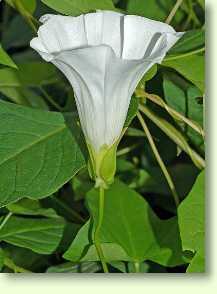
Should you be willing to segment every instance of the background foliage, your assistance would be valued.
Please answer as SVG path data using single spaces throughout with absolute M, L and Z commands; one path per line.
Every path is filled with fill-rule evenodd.
M 204 272 L 204 230 L 204 138 L 203 123 L 204 101 L 204 1 L 198 0 L 112 0 L 5 0 L 0 3 L 0 258 L 0 268 L 2 272 L 67 272 L 76 273 L 103 272 L 92 239 L 93 222 L 97 220 L 97 205 L 98 194 L 89 178 L 86 166 L 86 153 L 81 132 L 77 123 L 78 119 L 72 90 L 64 77 L 50 64 L 44 62 L 28 45 L 34 35 L 40 15 L 47 13 L 60 13 L 70 15 L 77 15 L 98 9 L 120 10 L 129 14 L 135 14 L 171 23 L 177 31 L 187 31 L 183 38 L 171 49 L 162 64 L 154 67 L 144 76 L 133 96 L 126 123 L 128 129 L 118 149 L 117 176 L 115 182 L 106 193 L 105 214 L 100 239 L 110 272 L 140 272 L 144 273 L 189 272 Z

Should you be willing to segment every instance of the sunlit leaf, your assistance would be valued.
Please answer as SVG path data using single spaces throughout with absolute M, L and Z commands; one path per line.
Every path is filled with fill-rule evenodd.
M 138 194 L 117 180 L 106 192 L 105 199 L 105 209 L 103 222 L 100 237 L 104 247 L 105 251 L 110 250 L 109 245 L 117 244 L 123 249 L 122 254 L 119 254 L 119 258 L 114 255 L 111 256 L 117 260 L 132 260 L 136 261 L 151 260 L 161 264 L 171 266 L 175 264 L 180 264 L 184 263 L 181 252 L 181 245 L 178 228 L 177 219 L 173 218 L 163 221 L 158 218 L 153 212 L 145 200 Z M 87 252 L 87 248 L 92 245 L 91 236 L 89 230 L 89 225 L 87 222 L 79 232 L 76 238 L 70 247 L 64 255 L 65 258 L 74 261 L 83 258 Z M 92 190 L 88 195 L 87 199 L 89 208 L 93 216 L 97 221 L 98 199 L 98 190 Z M 112 258 L 107 254 L 108 258 Z
M 17 66 L 16 65 L 6 52 L 4 50 L 1 45 L 0 43 L 0 64 L 11 67 L 17 69 Z
M 45 197 L 55 192 L 73 176 L 84 164 L 83 156 L 72 134 L 65 123 L 64 118 L 60 113 L 54 113 L 36 110 L 15 105 L 8 103 L 0 102 L 0 113 L 1 127 L 0 136 L 1 140 L 0 151 L 0 205 L 3 206 L 24 197 L 29 197 L 35 199 Z
M 112 0 L 102 0 L 104 1 L 98 0 L 82 0 L 84 1 L 76 0 L 60 0 L 62 1 L 56 0 L 41 0 L 42 2 L 51 8 L 63 14 L 70 15 L 78 15 L 84 13 L 86 13 L 93 10 L 100 9 L 104 10 L 102 9 L 112 10 L 115 8 L 113 4 Z
M 29 13 L 33 14 L 34 10 L 35 11 L 37 3 L 36 0 L 19 0 L 23 8 L 29 12 Z M 13 0 L 6 0 L 7 3 L 14 8 L 16 8 L 16 5 L 15 5 Z
M 202 55 L 189 55 L 191 56 L 187 56 L 180 58 L 169 59 L 169 58 L 162 63 L 163 65 L 171 68 L 174 69 L 181 74 L 181 75 L 194 84 L 203 92 L 204 92 L 205 88 L 204 75 L 205 71 L 204 56 Z
M 24 218 L 12 216 L 3 227 L 0 231 L 0 240 L 18 246 L 30 249 L 37 253 L 44 254 L 49 254 L 53 252 L 57 247 L 62 237 L 63 232 L 64 228 L 64 222 L 61 218 L 57 219 L 34 219 L 28 218 L 28 220 Z
M 204 208 L 205 200 L 204 194 L 205 192 L 205 186 L 204 188 L 205 180 L 205 172 L 203 171 L 198 177 L 194 186 L 189 194 L 185 200 L 181 204 L 178 210 L 178 217 L 180 229 L 183 250 L 192 250 L 195 254 L 190 265 L 188 269 L 189 272 L 204 272 L 205 268 L 205 256 L 204 252 L 205 242 L 205 206 Z

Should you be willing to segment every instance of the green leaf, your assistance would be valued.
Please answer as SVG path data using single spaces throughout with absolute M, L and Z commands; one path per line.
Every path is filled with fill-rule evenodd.
M 153 65 L 143 77 L 139 83 L 138 87 L 144 88 L 145 84 L 145 82 L 151 80 L 157 73 L 157 64 L 156 64 L 154 65 Z
M 139 103 L 139 99 L 133 95 L 131 98 L 131 99 L 127 115 L 125 122 L 124 127 L 128 127 L 129 126 L 136 115 L 138 111 Z
M 205 199 L 204 195 L 205 189 L 204 185 L 205 179 L 205 173 L 203 170 L 198 177 L 191 191 L 184 201 L 181 204 L 178 209 L 178 218 L 180 229 L 183 250 L 190 250 L 196 252 L 191 264 L 187 271 L 191 272 L 204 272 L 205 262 L 204 252 L 205 232 Z
M 63 257 L 68 260 L 75 261 L 73 262 L 83 261 L 81 262 L 88 261 L 99 261 L 99 258 L 94 245 L 91 245 L 92 240 L 91 242 L 90 234 L 92 225 L 91 224 L 89 220 L 79 231 L 77 235 L 73 241 L 71 245 L 65 253 Z M 124 251 L 120 246 L 120 245 L 113 243 L 105 243 L 101 244 L 105 258 L 110 261 L 122 260 L 129 261 L 127 260 L 132 260 Z M 85 250 L 85 255 L 84 252 L 84 248 Z
M 204 73 L 205 69 L 204 60 L 204 56 L 202 55 L 189 55 L 191 56 L 187 56 L 174 59 L 170 59 L 168 58 L 167 60 L 163 61 L 162 65 L 175 69 L 178 72 L 188 80 L 192 82 L 194 84 L 204 93 L 205 88 L 204 79 Z
M 95 262 L 87 262 L 76 264 L 71 262 L 67 262 L 56 266 L 52 266 L 48 268 L 46 272 L 49 273 L 94 273 L 100 270 L 101 268 L 99 264 Z
M 106 260 L 111 261 L 129 261 L 133 260 L 132 258 L 128 256 L 121 246 L 115 243 L 101 243 L 102 250 Z M 82 261 L 100 261 L 99 257 L 97 253 L 95 245 L 90 245 L 92 246 L 88 247 L 88 250 L 85 255 L 82 259 Z
M 119 245 L 122 249 L 120 256 L 115 256 L 116 260 L 142 261 L 146 260 L 150 260 L 164 265 L 171 266 L 184 263 L 182 259 L 181 246 L 181 242 L 178 229 L 177 219 L 173 218 L 166 220 L 160 220 L 153 212 L 145 200 L 141 196 L 119 181 L 117 181 L 106 191 L 105 200 L 105 206 L 104 217 L 100 237 L 104 251 L 111 249 L 108 246 L 115 244 Z M 87 222 L 81 229 L 68 250 L 63 257 L 72 261 L 82 258 L 84 259 L 88 249 L 90 250 L 92 244 L 90 230 L 92 227 Z M 93 217 L 97 219 L 98 203 L 98 190 L 91 190 L 87 196 L 88 206 Z M 117 247 L 113 252 L 119 247 Z
M 17 66 L 16 65 L 10 57 L 4 50 L 1 45 L 0 43 L 0 64 L 11 67 L 17 69 Z
M 139 190 L 142 194 L 146 195 L 147 199 L 149 199 L 154 206 L 160 207 L 162 209 L 176 213 L 176 209 L 173 198 L 171 197 L 171 193 L 164 175 L 162 173 L 161 169 L 157 166 L 155 167 L 151 166 L 148 168 L 144 169 L 134 172 L 135 176 L 128 185 L 132 188 Z M 181 201 L 184 197 L 188 194 L 192 187 L 198 174 L 197 168 L 192 164 L 188 164 L 180 162 L 167 167 L 176 188 L 177 193 Z M 128 172 L 128 177 L 130 176 L 130 172 Z M 182 184 L 185 183 L 185 185 Z
M 145 200 L 141 196 L 124 184 L 118 181 L 116 181 L 109 190 L 106 190 L 105 201 L 105 215 L 102 227 L 101 233 L 103 241 L 111 242 L 119 244 L 131 258 L 138 261 L 149 260 L 168 265 L 181 262 L 181 246 L 176 218 L 172 218 L 164 221 L 160 220 L 153 212 Z M 98 191 L 93 190 L 87 195 L 88 205 L 95 219 L 97 218 L 98 202 Z
M 29 106 L 33 108 L 37 108 L 45 110 L 49 110 L 49 108 L 45 101 L 43 97 L 35 93 L 34 90 L 26 88 L 20 87 L 0 87 L 0 92 L 5 96 L 12 102 L 26 106 Z
M 78 201 L 84 198 L 86 194 L 93 186 L 93 182 L 90 180 L 89 175 L 86 169 L 83 169 L 79 174 L 72 178 L 71 182 L 70 183 L 73 190 L 74 198 L 75 201 Z
M 205 271 L 205 253 L 204 248 L 200 248 L 195 255 L 191 261 L 190 265 L 188 266 L 187 271 L 189 273 L 204 273 Z
M 0 69 L 0 92 L 12 101 L 19 104 L 36 108 L 48 109 L 48 105 L 44 102 L 43 98 L 34 92 L 32 88 L 36 88 L 40 90 L 40 87 L 51 84 L 58 81 L 58 75 L 56 70 L 54 66 L 48 63 L 38 62 L 28 62 L 26 63 L 19 64 L 19 70 L 15 70 L 10 68 L 6 68 Z
M 191 148 L 186 139 L 181 132 L 170 123 L 166 120 L 158 115 L 154 112 L 150 110 L 147 106 L 143 105 L 141 105 L 141 109 L 152 122 L 157 126 L 172 140 L 184 151 L 187 153 L 197 167 L 200 169 L 204 168 L 205 164 L 204 159 L 200 156 Z
M 200 4 L 203 9 L 205 9 L 205 0 L 197 0 L 199 4 Z
M 28 197 L 33 199 L 42 198 L 51 195 L 72 178 L 84 165 L 84 159 L 75 139 L 66 125 L 62 114 L 42 111 L 15 105 L 4 102 L 0 102 L 0 120 L 1 122 L 0 135 L 1 144 L 0 149 L 0 206 L 4 206 L 8 204 L 24 197 Z
M 134 14 L 142 16 L 160 21 L 165 21 L 166 18 L 169 14 L 171 10 L 174 5 L 174 1 L 172 0 L 160 0 L 162 1 L 155 0 L 147 0 L 143 1 L 139 0 L 127 0 L 127 13 L 130 14 Z M 178 10 L 175 16 L 175 20 L 179 20 L 182 15 L 182 11 Z
M 135 264 L 132 262 L 124 262 L 116 261 L 114 262 L 110 262 L 110 265 L 115 268 L 119 270 L 120 272 L 125 273 L 135 273 Z M 139 272 L 142 273 L 147 273 L 149 269 L 149 265 L 145 262 L 141 263 L 140 264 Z
M 55 82 L 58 81 L 57 74 L 55 67 L 51 64 L 42 62 L 27 62 L 29 63 L 24 63 L 19 65 L 19 70 L 10 69 L 8 68 L 0 69 L 0 88 L 3 87 L 36 87 L 50 84 Z
M 164 75 L 163 84 L 165 100 L 166 100 L 167 104 L 177 111 L 182 114 L 186 117 L 195 122 L 203 128 L 203 100 L 201 91 L 195 86 L 188 85 L 186 90 L 181 84 L 177 83 L 178 79 L 176 81 L 176 75 L 171 75 L 172 79 L 170 79 L 170 76 Z M 180 126 L 185 134 L 189 137 L 191 141 L 199 150 L 204 151 L 204 141 L 202 136 L 196 132 L 190 127 L 185 124 L 181 123 L 180 122 Z
M 12 216 L 6 223 L 0 231 L 0 240 L 12 244 L 16 246 L 27 248 L 37 253 L 44 254 L 50 254 L 55 251 L 62 237 L 64 226 L 65 225 L 63 219 L 38 219 L 24 218 Z
M 14 246 L 14 245 L 8 243 L 4 243 L 4 251 L 6 259 L 5 266 L 7 266 L 7 264 L 8 258 L 13 261 L 14 265 L 21 267 L 27 270 L 29 270 L 33 272 L 39 272 L 41 271 L 41 267 L 44 267 L 49 265 L 49 255 L 40 254 L 36 253 L 29 249 L 27 249 L 23 247 Z M 14 268 L 14 269 L 16 273 L 16 268 Z
M 59 12 L 60 13 L 67 15 L 72 15 L 74 16 L 89 12 L 93 10 L 101 9 L 102 10 L 114 10 L 115 8 L 113 3 L 112 0 L 82 0 L 84 1 L 76 0 L 60 0 L 62 1 L 56 0 L 41 0 L 42 2 L 51 8 Z
M 128 264 L 124 263 L 126 262 L 118 261 L 112 261 L 114 262 L 110 262 L 110 265 L 114 268 L 118 270 L 123 273 L 127 273 L 127 270 Z
M 47 217 L 52 218 L 57 218 L 59 217 L 56 213 L 54 209 L 50 208 L 43 208 L 38 201 L 33 200 L 29 199 L 23 199 L 15 203 L 12 203 L 7 206 L 7 209 L 14 214 L 33 216 L 38 216 L 38 215 Z
M 145 137 L 145 135 L 143 131 L 139 129 L 131 127 L 129 127 L 126 132 L 127 137 L 128 136 L 135 137 Z
M 26 10 L 30 13 L 33 14 L 36 8 L 37 2 L 36 4 L 36 0 L 19 0 L 24 8 Z M 13 2 L 15 1 L 13 0 L 6 0 L 7 3 L 14 8 L 15 8 L 15 6 Z
M 0 269 L 1 271 L 4 264 L 4 253 L 2 248 L 0 248 Z
M 2 36 L 2 41 L 3 47 L 7 49 L 17 47 L 28 46 L 29 48 L 29 43 L 32 38 L 34 37 L 32 29 L 30 28 L 23 18 L 19 15 L 15 15 L 7 25 L 7 27 L 3 29 Z
M 187 53 L 191 51 L 197 50 L 204 47 L 205 43 L 205 31 L 203 30 L 193 30 L 186 32 L 179 40 L 171 49 L 169 52 L 168 58 L 170 55 L 170 54 L 174 55 Z
M 84 249 L 86 252 L 86 249 L 90 246 L 90 242 L 91 242 L 89 233 L 90 227 L 90 221 L 89 221 L 85 223 L 79 231 L 76 236 L 72 243 L 68 249 L 64 254 L 63 257 L 68 260 L 75 262 L 80 261 L 82 257 Z
M 25 63 L 19 64 L 19 70 L 17 70 L 6 68 L 0 69 L 0 92 L 13 102 L 23 105 L 47 110 L 48 107 L 44 100 L 38 93 L 41 93 L 40 87 L 48 85 L 54 83 L 58 81 L 58 75 L 56 70 L 54 66 L 48 63 L 38 62 L 27 62 Z M 33 90 L 38 90 L 37 92 Z M 31 73 L 34 72 L 34 74 Z

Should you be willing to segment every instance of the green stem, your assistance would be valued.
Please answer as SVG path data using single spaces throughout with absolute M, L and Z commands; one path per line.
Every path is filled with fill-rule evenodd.
M 164 65 L 164 61 L 165 62 L 178 59 L 182 58 L 196 54 L 201 53 L 205 51 L 205 47 L 199 49 L 192 51 L 191 51 L 187 53 L 177 55 L 165 58 L 163 63 L 161 64 Z
M 45 99 L 54 107 L 59 111 L 62 112 L 63 108 L 62 110 L 61 106 L 59 106 L 47 92 L 42 86 L 38 87 L 40 88 L 40 90 L 42 93 Z
M 136 143 L 138 144 L 133 144 L 132 146 L 126 147 L 122 149 L 117 151 L 117 156 L 121 156 L 126 154 L 130 152 L 139 146 L 141 144 Z
M 2 229 L 12 215 L 14 213 L 10 212 L 5 216 L 5 217 L 1 224 L 0 225 L 0 231 Z
M 25 8 L 20 0 L 13 0 L 13 3 L 18 12 L 19 12 L 24 19 L 31 28 L 35 34 L 36 32 L 37 34 L 37 29 L 35 23 L 37 23 L 37 21 Z
M 134 261 L 135 273 L 140 273 L 140 263 L 136 261 L 135 263 Z
M 192 18 L 192 16 L 191 11 L 188 15 L 188 17 L 186 19 L 185 23 L 184 23 L 182 31 L 185 31 L 189 24 Z
M 197 14 L 195 13 L 193 5 L 195 5 L 191 2 L 193 1 L 190 1 L 190 7 L 192 8 L 190 8 L 192 12 L 192 19 L 194 23 L 194 28 L 196 26 L 200 26 L 201 25 L 200 20 L 197 16 Z
M 60 200 L 55 196 L 54 197 L 53 195 L 52 200 L 55 202 L 60 206 L 66 211 L 68 211 L 71 216 L 72 214 L 73 220 L 74 222 L 75 220 L 80 223 L 84 223 L 85 221 L 85 220 L 79 213 L 75 211 L 70 207 Z
M 16 273 L 30 273 L 32 272 L 16 265 L 10 258 L 4 257 L 4 265 L 11 269 Z
M 184 0 L 177 0 L 175 4 L 170 12 L 170 13 L 167 18 L 165 22 L 165 23 L 170 24 L 177 11 L 181 5 L 183 1 Z
M 141 124 L 146 135 L 153 152 L 158 163 L 166 179 L 172 194 L 176 205 L 178 208 L 179 203 L 179 199 L 175 186 L 169 173 L 160 155 L 156 146 L 149 130 L 145 121 L 140 113 L 138 113 L 137 116 Z
M 194 163 L 199 169 L 204 169 L 205 167 L 205 162 L 203 158 L 196 152 L 191 148 L 183 135 L 171 124 L 162 118 L 158 116 L 153 112 L 146 106 L 140 104 L 139 109 L 152 121 L 172 140 L 183 150 L 189 155 L 191 159 Z
M 103 252 L 99 238 L 99 235 L 103 220 L 104 212 L 104 189 L 103 187 L 99 187 L 99 203 L 98 216 L 98 220 L 94 234 L 94 241 L 97 252 L 103 268 L 104 273 L 109 273 L 108 269 Z
M 182 121 L 193 129 L 197 132 L 204 138 L 205 136 L 204 130 L 203 129 L 199 124 L 194 121 L 191 120 L 180 113 L 165 103 L 163 99 L 157 95 L 153 94 L 150 94 L 141 89 L 137 89 L 139 90 L 136 90 L 136 95 L 137 97 L 146 98 L 150 100 L 161 107 L 165 109 L 175 120 Z
M 188 20 L 187 26 L 190 22 L 191 21 L 193 21 L 193 29 L 196 26 L 200 26 L 200 21 L 195 13 L 193 8 L 192 1 L 187 0 L 183 3 L 182 8 L 183 10 L 188 16 L 187 22 Z M 185 31 L 187 27 L 186 24 L 185 24 L 183 28 L 183 31 Z M 190 20 L 189 19 L 190 17 Z

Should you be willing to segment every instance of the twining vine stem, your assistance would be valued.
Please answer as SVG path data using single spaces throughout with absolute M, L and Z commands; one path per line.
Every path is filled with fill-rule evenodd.
M 165 23 L 170 24 L 177 11 L 181 5 L 183 1 L 184 0 L 177 0 L 175 4 L 170 12 L 170 13 L 165 21 Z
M 20 0 L 13 0 L 13 3 L 16 8 L 21 15 L 27 23 L 30 26 L 34 33 L 37 33 L 37 29 L 36 24 L 38 24 L 38 22 L 25 8 Z
M 108 269 L 103 252 L 99 238 L 99 235 L 103 220 L 104 214 L 104 200 L 105 196 L 104 189 L 101 185 L 99 188 L 99 198 L 98 215 L 98 219 L 95 230 L 94 235 L 94 241 L 97 252 L 103 268 L 104 273 L 109 273 Z
M 9 212 L 5 217 L 0 225 L 0 231 L 2 229 L 9 219 L 13 214 L 12 212 Z
M 163 99 L 157 95 L 153 94 L 150 94 L 141 89 L 136 90 L 136 96 L 142 98 L 146 98 L 158 105 L 167 111 L 175 120 L 182 121 L 193 129 L 200 134 L 203 138 L 205 137 L 205 133 L 202 127 L 196 122 L 191 120 L 180 113 L 165 103 Z
M 153 152 L 160 167 L 166 179 L 172 194 L 176 205 L 177 207 L 179 204 L 179 199 L 175 186 L 169 173 L 158 151 L 153 139 L 145 121 L 139 111 L 137 115 L 137 116 L 141 124 L 146 135 Z
M 178 59 L 187 57 L 193 55 L 201 53 L 205 51 L 205 47 L 201 47 L 203 48 L 198 49 L 185 53 L 173 56 L 174 55 L 169 56 L 166 58 L 164 60 L 162 64 L 163 66 L 165 62 L 173 60 L 177 60 Z
M 142 112 L 154 123 L 172 140 L 183 150 L 189 155 L 195 165 L 200 169 L 204 169 L 205 167 L 205 163 L 204 159 L 191 148 L 183 135 L 171 124 L 169 122 L 158 116 L 153 112 L 145 105 L 139 105 L 139 110 Z
M 16 273 L 32 273 L 32 272 L 16 265 L 10 258 L 6 257 L 4 257 L 4 265 L 11 269 Z

